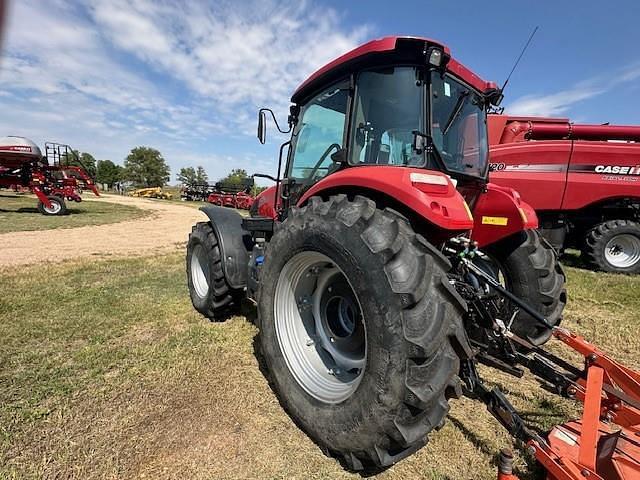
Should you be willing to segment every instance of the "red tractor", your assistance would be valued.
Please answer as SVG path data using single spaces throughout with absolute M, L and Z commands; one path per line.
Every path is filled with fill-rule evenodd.
M 500 102 L 501 91 L 458 63 L 443 44 L 420 37 L 387 37 L 364 44 L 321 68 L 294 92 L 288 121 L 292 138 L 280 148 L 280 165 L 287 151 L 285 169 L 278 168 L 275 186 L 258 195 L 249 218 L 213 205 L 201 208 L 210 219 L 195 225 L 188 241 L 186 260 L 188 284 L 194 308 L 207 317 L 221 319 L 246 297 L 257 305 L 260 355 L 274 390 L 290 417 L 328 453 L 352 470 L 377 471 L 396 463 L 424 446 L 429 433 L 443 424 L 451 399 L 464 392 L 479 398 L 513 435 L 536 449 L 538 458 L 559 465 L 550 443 L 527 427 L 500 390 L 486 388 L 475 370 L 478 361 L 520 377 L 523 365 L 553 383 L 568 379 L 539 346 L 561 331 L 557 326 L 566 300 L 564 276 L 552 247 L 539 236 L 535 212 L 514 190 L 488 183 L 487 108 Z M 259 111 L 258 138 L 264 144 L 266 129 L 266 109 Z M 581 374 L 573 370 L 566 374 L 579 383 Z
M 488 121 L 491 156 L 490 177 L 492 182 L 516 189 L 538 214 L 542 234 L 560 251 L 567 247 L 580 249 L 587 263 L 599 270 L 624 273 L 640 273 L 640 126 L 600 125 L 575 124 L 564 118 L 519 117 L 504 115 L 490 115 Z
M 69 165 L 69 159 L 76 154 L 69 146 L 55 143 L 45 143 L 45 149 L 46 155 L 42 155 L 40 148 L 32 141 L 22 137 L 10 137 L 0 138 L 0 188 L 9 188 L 17 190 L 27 189 L 34 193 L 39 200 L 38 209 L 43 215 L 63 215 L 67 212 L 65 200 L 80 202 L 82 190 L 87 189 L 93 191 L 96 196 L 100 196 L 94 182 L 83 167 L 75 165 Z M 75 156 L 76 163 L 81 164 L 80 160 Z

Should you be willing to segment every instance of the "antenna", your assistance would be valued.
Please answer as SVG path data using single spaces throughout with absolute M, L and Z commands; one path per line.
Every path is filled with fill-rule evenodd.
M 530 44 L 535 34 L 539 28 L 537 25 L 533 30 L 513 66 L 509 74 L 501 88 L 501 90 L 503 93 L 511 77 L 514 72 L 520 61 Z

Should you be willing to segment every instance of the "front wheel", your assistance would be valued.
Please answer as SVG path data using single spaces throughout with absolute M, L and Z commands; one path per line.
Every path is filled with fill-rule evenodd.
M 566 302 L 565 275 L 559 262 L 556 253 L 549 243 L 545 241 L 537 230 L 527 230 L 511 236 L 484 249 L 493 265 L 493 271 L 507 289 L 543 315 L 553 325 L 559 324 Z M 513 332 L 537 346 L 544 344 L 550 337 L 551 331 L 536 321 L 524 311 L 519 311 L 513 319 L 512 328 Z M 516 307 L 506 304 L 510 312 L 515 312 Z
M 239 306 L 243 295 L 243 290 L 231 288 L 225 277 L 218 239 L 210 222 L 199 222 L 192 229 L 187 246 L 186 267 L 189 292 L 194 308 L 204 316 L 213 320 L 223 319 L 225 315 Z
M 606 272 L 634 274 L 640 273 L 640 223 L 628 220 L 611 220 L 595 226 L 587 233 L 583 249 L 583 254 L 589 264 L 595 268 Z
M 373 201 L 359 196 L 351 200 L 342 194 L 324 201 L 316 196 L 302 209 L 295 208 L 276 232 L 266 249 L 258 297 L 259 347 L 274 390 L 287 412 L 327 453 L 340 459 L 348 469 L 374 471 L 383 469 L 416 451 L 426 443 L 428 433 L 442 425 L 448 409 L 448 398 L 460 394 L 460 357 L 466 358 L 471 354 L 462 324 L 465 305 L 446 279 L 449 262 L 422 237 L 414 233 L 404 218 L 390 210 L 379 210 Z
M 67 211 L 66 205 L 64 199 L 58 196 L 54 195 L 48 195 L 47 198 L 52 206 L 48 207 L 42 202 L 38 202 L 38 210 L 44 215 L 50 216 L 65 215 Z

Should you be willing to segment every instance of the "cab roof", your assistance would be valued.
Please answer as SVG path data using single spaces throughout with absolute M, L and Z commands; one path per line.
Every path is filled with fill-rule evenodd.
M 423 37 L 405 36 L 389 36 L 370 41 L 333 60 L 315 72 L 297 88 L 290 100 L 294 103 L 302 103 L 317 91 L 354 71 L 386 64 L 424 64 L 424 53 L 425 49 L 432 46 L 439 47 L 446 54 L 450 56 L 450 51 L 447 46 L 437 41 Z M 482 92 L 494 89 L 498 86 L 493 82 L 487 82 L 452 57 L 447 64 L 447 71 L 478 90 Z

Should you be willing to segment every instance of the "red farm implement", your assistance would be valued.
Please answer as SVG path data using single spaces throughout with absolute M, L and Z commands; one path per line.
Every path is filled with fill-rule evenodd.
M 98 197 L 99 193 L 93 180 L 89 175 L 74 151 L 67 145 L 52 143 L 45 143 L 45 156 L 35 143 L 25 138 L 8 136 L 0 139 L 0 188 L 9 188 L 18 191 L 28 190 L 35 194 L 39 201 L 38 208 L 44 215 L 61 215 L 66 213 L 66 207 L 65 200 L 80 202 L 82 190 L 90 190 Z
M 253 204 L 254 198 L 248 191 L 253 184 L 252 179 L 248 180 L 246 185 L 236 186 L 223 186 L 218 183 L 215 186 L 215 190 L 209 194 L 207 201 L 212 204 L 218 206 L 228 207 L 245 210 L 249 210 Z
M 539 436 L 527 428 L 504 397 L 497 401 L 488 402 L 490 410 L 513 435 L 527 444 L 529 450 L 548 473 L 548 480 L 630 480 L 640 478 L 640 374 L 618 363 L 584 339 L 560 328 L 555 328 L 553 336 L 584 357 L 584 369 L 578 369 L 555 356 L 539 349 L 526 365 L 544 384 L 547 389 L 553 389 L 556 393 L 583 403 L 583 417 L 555 427 L 544 436 Z M 502 451 L 500 457 L 498 480 L 519 480 L 512 470 L 513 457 L 510 451 Z

